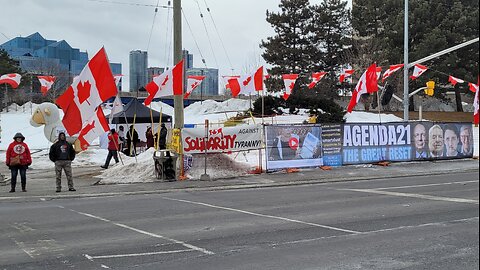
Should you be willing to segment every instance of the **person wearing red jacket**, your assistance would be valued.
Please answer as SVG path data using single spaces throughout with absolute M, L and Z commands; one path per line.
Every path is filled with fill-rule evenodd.
M 26 193 L 26 171 L 28 167 L 32 164 L 31 154 L 29 149 L 26 143 L 24 143 L 25 137 L 21 133 L 17 133 L 13 138 L 14 141 L 10 144 L 7 150 L 6 155 L 6 164 L 11 171 L 11 188 L 10 193 L 15 192 L 17 180 L 18 172 L 20 172 L 22 191 Z
M 100 168 L 107 169 L 108 169 L 108 167 L 113 156 L 114 159 L 117 164 L 119 161 L 118 157 L 119 143 L 119 136 L 115 129 L 111 129 L 108 136 L 109 143 L 108 146 L 108 155 L 105 164 Z

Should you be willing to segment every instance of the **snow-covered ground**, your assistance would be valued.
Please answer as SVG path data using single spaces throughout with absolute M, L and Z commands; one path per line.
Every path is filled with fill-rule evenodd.
M 32 167 L 37 169 L 46 168 L 53 168 L 53 163 L 48 160 L 48 150 L 51 144 L 44 136 L 42 127 L 36 128 L 30 125 L 30 118 L 37 105 L 28 103 L 23 106 L 10 105 L 8 112 L 3 111 L 0 116 L 1 135 L 0 150 L 0 161 L 4 162 L 5 158 L 4 153 L 16 132 L 21 132 L 26 137 L 25 141 L 32 150 L 34 159 Z M 153 150 L 149 150 L 134 158 L 128 157 L 122 154 L 124 165 L 111 163 L 111 167 L 100 175 L 103 183 L 119 183 L 148 182 L 155 181 L 154 173 Z M 250 106 L 248 100 L 231 99 L 223 102 L 218 102 L 210 100 L 195 103 L 185 109 L 185 124 L 191 124 L 202 125 L 207 118 L 212 124 L 220 124 L 229 118 L 247 110 Z M 228 155 L 209 155 L 207 160 L 208 168 L 207 173 L 213 178 L 233 177 L 247 174 L 249 170 L 254 170 L 259 164 L 261 159 L 263 168 L 265 164 L 265 158 L 260 159 L 260 151 L 251 151 L 246 153 L 235 153 Z M 94 145 L 87 151 L 78 154 L 72 166 L 103 166 L 108 151 Z M 380 114 L 361 112 L 355 112 L 345 115 L 346 123 L 363 122 L 361 123 L 398 122 L 403 120 L 391 114 Z M 298 115 L 283 115 L 261 119 L 257 118 L 248 118 L 243 121 L 247 124 L 259 123 L 274 124 L 300 124 L 309 118 L 307 110 L 301 110 Z M 204 158 L 197 156 L 187 176 L 197 179 L 204 173 Z M 152 103 L 152 109 L 159 111 L 173 115 L 173 108 L 165 103 L 157 102 Z M 105 110 L 105 114 L 110 113 Z

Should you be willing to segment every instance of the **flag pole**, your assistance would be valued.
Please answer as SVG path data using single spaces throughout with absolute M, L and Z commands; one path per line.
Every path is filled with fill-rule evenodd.
M 163 107 L 161 107 L 160 114 L 159 125 L 157 129 L 157 137 L 156 148 L 155 146 L 156 151 L 158 151 L 160 147 L 159 145 L 160 135 L 162 121 L 163 113 Z

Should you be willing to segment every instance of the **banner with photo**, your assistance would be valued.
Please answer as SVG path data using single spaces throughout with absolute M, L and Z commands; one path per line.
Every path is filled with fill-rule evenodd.
M 342 124 L 322 124 L 322 135 L 323 157 L 323 164 L 327 166 L 339 167 L 343 165 L 342 158 Z
M 206 140 L 207 136 L 205 128 L 182 129 L 182 144 L 185 154 L 192 154 L 205 153 L 205 147 L 208 154 L 209 153 L 223 153 L 253 150 L 260 149 L 263 147 L 262 142 L 262 125 L 250 125 L 244 126 L 229 127 L 225 127 L 217 129 L 212 129 L 208 131 L 208 140 Z
M 473 127 L 471 123 L 444 123 L 418 122 L 411 125 L 412 143 L 412 160 L 428 160 L 445 159 L 468 158 L 472 158 L 474 150 L 473 135 Z
M 266 127 L 266 144 L 267 170 L 274 170 L 290 168 L 317 167 L 323 165 L 322 148 L 322 138 L 321 140 L 322 128 L 320 125 L 270 125 Z
M 358 124 L 345 124 L 343 127 L 343 165 L 360 164 L 365 164 L 383 161 L 410 161 L 412 156 L 411 133 L 410 123 L 397 123 L 375 124 L 362 123 Z

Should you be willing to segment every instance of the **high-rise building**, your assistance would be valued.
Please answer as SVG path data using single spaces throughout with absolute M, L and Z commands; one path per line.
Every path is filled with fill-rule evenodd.
M 192 94 L 197 96 L 204 95 L 219 95 L 219 70 L 210 68 L 191 68 L 186 70 L 186 76 L 207 76 L 202 83 Z
M 149 81 L 146 83 L 150 83 L 152 80 L 153 82 L 153 78 L 163 73 L 165 69 L 164 68 L 156 67 L 149 67 L 147 71 L 148 75 L 146 76 L 148 77 L 147 81 Z
M 185 69 L 189 69 L 193 68 L 193 54 L 190 54 L 188 50 L 182 50 L 182 53 L 184 61 L 184 67 Z
M 143 87 L 145 87 L 148 83 L 148 75 L 147 71 L 148 65 L 148 53 L 145 51 L 136 50 L 130 52 L 129 61 L 130 68 L 129 72 L 130 78 L 130 91 L 136 91 Z
M 16 37 L 0 45 L 0 48 L 6 51 L 12 59 L 19 61 L 20 67 L 23 71 L 39 74 L 52 70 L 52 67 L 59 67 L 60 70 L 67 71 L 72 76 L 79 75 L 89 60 L 87 52 L 82 52 L 77 48 L 73 48 L 64 40 L 59 41 L 46 39 L 39 33 L 37 32 L 26 37 Z M 122 65 L 118 63 L 111 63 L 112 72 L 118 74 L 122 74 Z

